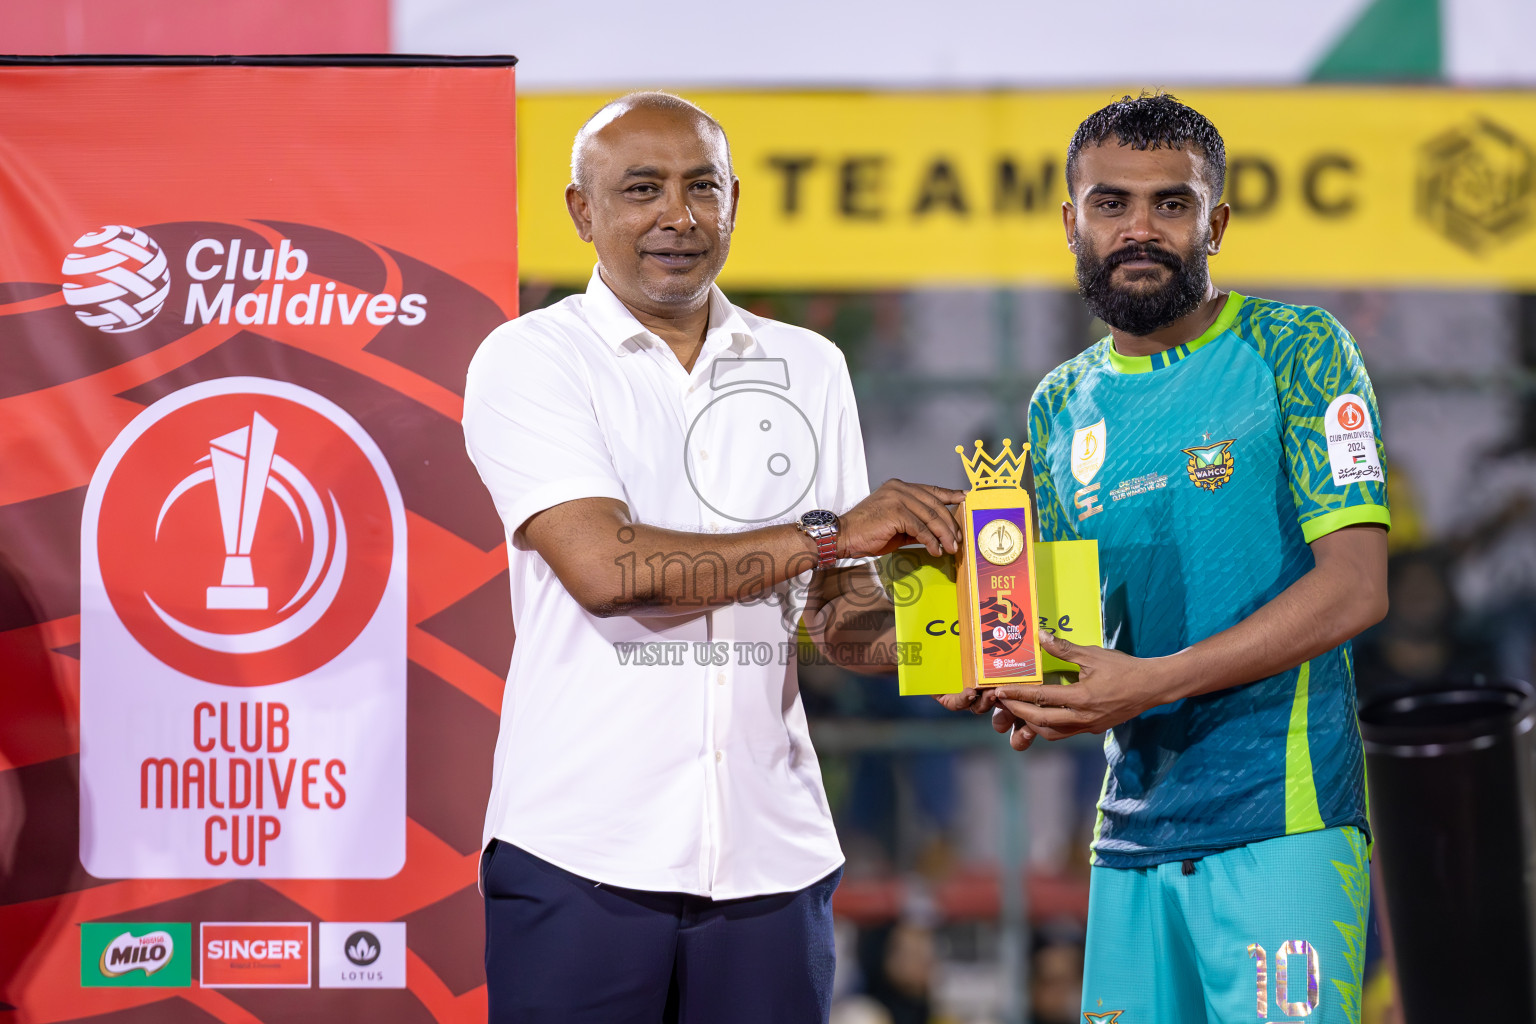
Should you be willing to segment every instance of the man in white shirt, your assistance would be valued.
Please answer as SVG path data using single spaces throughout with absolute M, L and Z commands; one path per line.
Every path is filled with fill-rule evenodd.
M 857 414 L 842 353 L 820 336 L 735 309 L 713 283 L 727 257 L 739 190 L 723 129 L 703 111 L 669 94 L 639 93 L 609 103 L 577 133 L 566 200 L 574 224 L 600 260 L 585 293 L 501 326 L 487 338 L 470 366 L 464 416 L 467 447 L 506 524 L 516 643 L 505 692 L 481 871 L 487 907 L 487 967 L 492 1021 L 825 1021 L 834 962 L 830 902 L 843 863 L 797 689 L 794 630 L 801 611 L 790 583 L 813 569 L 807 622 L 817 642 L 872 671 L 889 667 L 890 652 L 852 645 L 846 610 L 859 600 L 888 609 L 864 559 L 916 540 L 935 554 L 956 550 L 955 491 L 891 480 L 870 495 Z

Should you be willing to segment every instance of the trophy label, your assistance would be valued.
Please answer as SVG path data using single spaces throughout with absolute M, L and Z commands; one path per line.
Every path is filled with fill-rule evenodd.
M 977 510 L 972 516 L 975 619 L 982 679 L 995 680 L 1037 675 L 1033 627 L 1035 616 L 1031 545 L 1024 541 L 1032 526 L 1027 508 Z

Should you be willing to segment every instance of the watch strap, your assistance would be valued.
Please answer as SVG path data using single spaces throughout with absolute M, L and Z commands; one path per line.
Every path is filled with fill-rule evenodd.
M 837 548 L 838 532 L 835 527 L 813 538 L 816 542 L 818 559 L 817 564 L 817 569 L 825 569 L 834 565 L 837 560 Z

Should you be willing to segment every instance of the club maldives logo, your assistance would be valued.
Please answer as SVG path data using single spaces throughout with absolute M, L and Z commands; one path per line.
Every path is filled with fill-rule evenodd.
M 202 382 L 165 396 L 135 417 L 110 445 L 90 481 L 81 528 L 81 860 L 98 877 L 243 877 L 376 878 L 395 874 L 404 862 L 406 607 L 405 520 L 401 495 L 383 454 L 357 421 L 321 395 L 284 381 L 234 376 Z M 371 838 L 361 851 L 352 840 L 361 833 Z
M 346 525 L 333 490 L 322 500 L 312 482 L 290 462 L 275 452 L 278 429 L 258 412 L 252 412 L 250 425 L 210 440 L 208 453 L 195 461 L 201 466 L 177 483 L 163 503 L 156 520 L 156 535 L 177 501 L 202 485 L 213 485 L 225 553 L 220 584 L 207 587 L 206 609 L 268 610 L 270 606 L 269 587 L 255 585 L 250 553 L 267 491 L 281 501 L 291 515 L 297 542 L 308 544 L 307 571 L 302 583 L 278 611 L 296 607 L 295 615 L 263 630 L 238 634 L 208 633 L 181 622 L 145 595 L 156 615 L 178 635 L 207 650 L 266 651 L 297 638 L 317 621 L 334 601 L 343 577 L 347 551 Z
M 1338 412 L 1338 418 L 1341 428 L 1351 431 L 1358 430 L 1364 425 L 1366 419 L 1364 411 L 1360 403 L 1355 400 L 1349 400 L 1340 405 Z
M 81 985 L 87 987 L 186 987 L 190 985 L 190 923 L 113 923 L 88 922 L 81 925 Z
M 1333 483 L 1344 488 L 1356 482 L 1380 482 L 1384 477 L 1366 399 L 1360 395 L 1348 393 L 1335 397 L 1324 413 L 1324 428 Z
M 103 582 L 113 606 L 131 633 L 161 661 L 194 677 L 224 684 L 258 685 L 295 677 L 319 667 L 354 639 L 376 607 L 390 569 L 392 542 L 389 502 L 375 467 L 343 426 L 316 409 L 317 396 L 275 381 L 239 394 L 226 379 L 223 394 L 208 393 L 182 402 L 157 404 L 118 457 L 103 488 L 97 538 Z
M 1072 454 L 1071 472 L 1081 485 L 1090 485 L 1105 461 L 1107 434 L 1105 421 L 1102 417 L 1098 422 L 1074 431 L 1071 450 Z
M 226 237 L 201 237 L 174 255 L 181 264 L 182 291 L 172 295 L 177 286 L 166 250 L 144 230 L 119 223 L 82 234 L 62 262 L 63 296 L 81 322 L 110 334 L 133 332 L 151 323 L 167 304 L 180 311 L 185 325 L 236 324 L 251 326 L 325 327 L 419 325 L 426 319 L 428 298 L 420 293 L 370 292 L 341 284 L 311 270 L 311 254 L 288 238 L 273 234 L 254 242 L 231 233 Z
M 165 304 L 171 288 L 168 262 L 160 246 L 144 231 L 124 225 L 109 225 L 77 237 L 72 251 L 64 258 L 61 270 L 66 279 L 62 288 L 65 300 L 81 322 L 112 334 L 134 332 L 152 321 Z

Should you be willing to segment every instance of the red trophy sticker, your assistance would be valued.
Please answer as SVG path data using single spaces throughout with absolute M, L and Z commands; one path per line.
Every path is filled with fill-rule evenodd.
M 996 508 L 973 516 L 973 534 L 969 548 L 973 556 L 976 602 L 975 627 L 980 646 L 981 679 L 988 682 L 1037 676 L 1034 625 L 1034 589 L 1031 578 L 1032 547 L 1025 539 L 1033 530 L 1028 508 Z
M 397 872 L 404 860 L 405 649 L 405 523 L 399 490 L 381 451 L 350 415 L 318 394 L 286 382 L 246 377 L 207 381 L 164 397 L 135 418 L 110 446 L 91 479 L 82 526 L 81 717 L 81 859 L 100 877 L 383 877 Z

